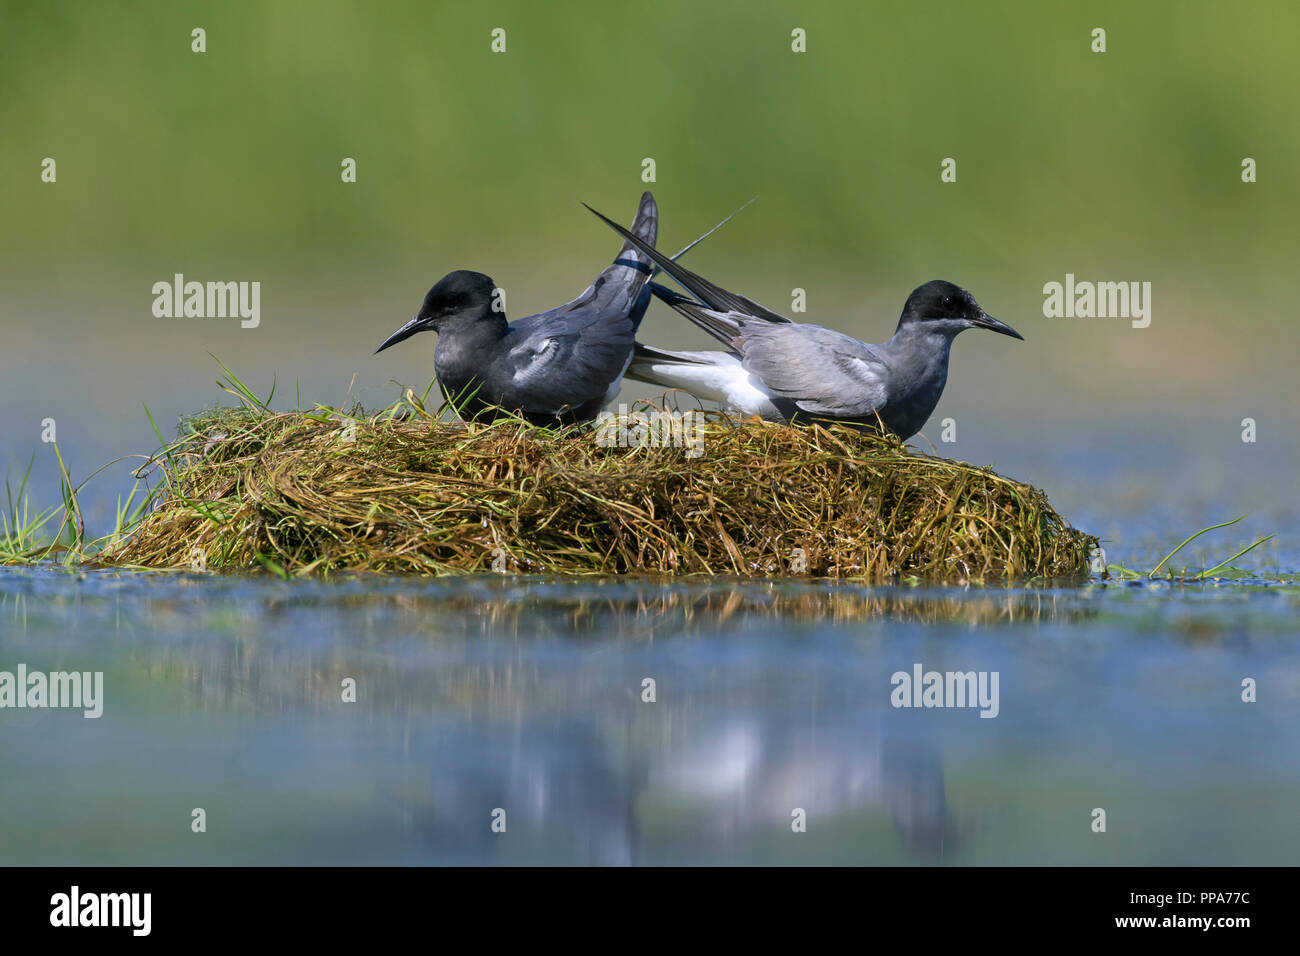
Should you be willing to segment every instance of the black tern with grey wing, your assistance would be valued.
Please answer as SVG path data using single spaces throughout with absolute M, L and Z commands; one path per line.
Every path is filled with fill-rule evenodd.
M 948 281 L 934 280 L 915 289 L 907 299 L 894 335 L 884 344 L 869 344 L 822 326 L 797 323 L 746 298 L 723 289 L 640 243 L 619 225 L 591 209 L 691 293 L 694 299 L 651 282 L 654 294 L 726 346 L 726 351 L 675 352 L 638 345 L 626 377 L 670 388 L 680 388 L 705 399 L 719 402 L 729 413 L 787 422 L 834 420 L 869 426 L 880 423 L 904 440 L 916 434 L 934 411 L 946 383 L 951 345 L 956 335 L 967 328 L 984 328 L 1023 340 L 1017 331 L 986 313 L 969 292 Z
M 636 330 L 648 307 L 651 294 L 645 284 L 655 270 L 644 249 L 653 249 L 657 234 L 658 211 L 652 194 L 643 193 L 631 230 L 617 257 L 578 298 L 554 309 L 509 323 L 496 302 L 496 286 L 488 275 L 464 270 L 450 273 L 430 289 L 418 314 L 384 341 L 376 353 L 425 330 L 439 333 L 433 364 L 438 383 L 450 403 L 467 419 L 490 420 L 504 413 L 515 413 L 538 425 L 559 425 L 591 421 L 617 394 L 633 353 Z

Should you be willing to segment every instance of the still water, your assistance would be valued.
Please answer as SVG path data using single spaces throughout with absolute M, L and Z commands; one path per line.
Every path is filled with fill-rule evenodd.
M 1195 587 L 1093 583 L 1068 588 L 930 589 L 799 582 L 350 578 L 328 582 L 190 575 L 0 570 L 0 669 L 103 671 L 103 716 L 87 720 L 79 710 L 0 710 L 0 864 L 753 863 L 1291 864 L 1300 859 L 1300 651 L 1294 638 L 1300 587 L 1277 573 Z M 893 708 L 891 674 L 923 670 L 997 673 L 997 717 L 981 718 L 977 708 Z M 1242 702 L 1243 679 L 1257 682 L 1257 703 Z M 207 831 L 192 832 L 194 809 L 203 808 Z M 1105 809 L 1105 833 L 1093 832 L 1094 809 Z M 345 679 L 355 679 L 356 702 L 343 701 Z

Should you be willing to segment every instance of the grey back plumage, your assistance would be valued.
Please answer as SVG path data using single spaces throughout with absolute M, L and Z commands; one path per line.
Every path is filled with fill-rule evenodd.
M 872 421 L 887 406 L 889 365 L 874 348 L 849 336 L 820 326 L 805 324 L 776 325 L 750 321 L 742 324 L 742 364 L 769 389 L 786 398 L 808 415 L 848 420 Z
M 650 283 L 653 294 L 719 341 L 768 389 L 805 413 L 847 419 L 874 419 L 874 413 L 885 405 L 888 364 L 876 349 L 849 336 L 818 326 L 798 323 L 765 309 L 774 319 L 734 311 L 720 312 L 656 283 Z
M 617 256 L 578 297 L 562 306 L 511 322 L 492 350 L 463 337 L 464 347 L 449 328 L 440 335 L 435 361 L 436 372 L 444 390 L 458 404 L 463 414 L 478 416 L 495 407 L 520 413 L 538 424 L 592 420 L 616 390 L 632 356 L 636 331 L 651 299 L 645 287 L 653 268 L 652 260 L 636 243 L 652 248 L 657 239 L 658 209 L 650 191 L 642 195 L 630 233 L 637 239 L 625 241 Z

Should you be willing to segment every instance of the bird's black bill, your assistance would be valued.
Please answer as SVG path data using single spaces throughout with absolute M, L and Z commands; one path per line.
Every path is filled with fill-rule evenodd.
M 417 316 L 408 322 L 389 336 L 376 350 L 375 355 L 427 328 Z
M 1023 341 L 1024 337 L 1014 329 L 1008 325 L 985 313 L 976 322 L 977 327 L 983 328 L 1016 338 Z

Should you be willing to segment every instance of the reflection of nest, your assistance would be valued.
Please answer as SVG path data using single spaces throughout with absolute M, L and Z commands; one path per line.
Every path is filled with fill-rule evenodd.
M 632 640 L 716 633 L 721 626 L 736 627 L 757 622 L 848 623 L 882 618 L 928 624 L 954 623 L 969 626 L 1092 618 L 1096 610 L 1076 600 L 1062 600 L 1051 592 L 1028 589 L 983 592 L 966 590 L 877 588 L 856 584 L 786 581 L 773 588 L 770 584 L 732 579 L 713 582 L 625 581 L 613 588 L 571 588 L 546 594 L 533 589 L 503 587 L 464 595 L 394 595 L 391 600 L 411 613 L 413 627 L 422 615 L 436 615 L 454 630 L 456 621 L 473 622 L 472 629 L 510 636 L 587 636 Z
M 359 678 L 365 709 L 435 715 L 448 706 L 466 713 L 559 713 L 569 706 L 574 680 L 595 694 L 623 698 L 628 689 L 608 685 L 608 658 L 597 653 L 556 672 L 526 658 L 482 659 L 477 650 L 481 638 L 528 641 L 589 640 L 614 649 L 670 640 L 684 642 L 752 628 L 785 631 L 798 624 L 846 625 L 876 618 L 971 627 L 1086 619 L 1097 615 L 1093 602 L 1030 589 L 989 592 L 886 588 L 821 582 L 665 581 L 568 582 L 560 588 L 541 578 L 524 584 L 507 577 L 425 583 L 395 582 L 359 592 L 337 581 L 291 597 L 263 595 L 247 619 L 222 606 L 197 616 L 193 605 L 172 596 L 150 599 L 146 617 L 153 632 L 178 635 L 174 642 L 140 651 L 138 662 L 153 680 L 182 685 L 199 706 L 275 712 L 300 709 L 329 710 L 338 705 L 343 677 Z M 405 654 L 436 646 L 443 664 L 433 672 L 411 667 Z M 359 645 L 375 651 L 361 668 L 355 654 Z M 212 642 L 211 633 L 233 631 L 231 641 Z M 309 650 L 298 644 L 301 632 L 311 635 Z
M 191 422 L 191 437 L 170 449 L 155 507 L 128 539 L 101 557 L 102 563 L 167 568 L 252 569 L 265 565 L 290 573 L 360 570 L 436 573 L 485 570 L 573 574 L 692 573 L 969 581 L 1085 575 L 1093 538 L 1068 526 L 1038 490 L 968 464 L 912 453 L 897 442 L 841 426 L 793 427 L 709 417 L 699 428 L 700 447 L 607 447 L 590 428 L 548 431 L 510 420 L 489 426 L 437 421 L 422 413 L 340 419 L 332 412 L 278 414 L 258 409 L 225 409 Z

